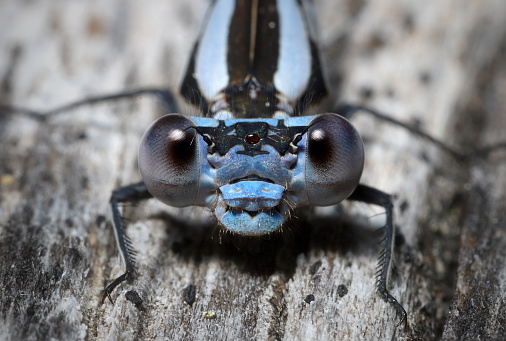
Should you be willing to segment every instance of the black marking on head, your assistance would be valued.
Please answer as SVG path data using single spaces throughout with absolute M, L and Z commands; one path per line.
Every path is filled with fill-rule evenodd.
M 284 155 L 289 149 L 290 144 L 295 137 L 306 132 L 307 126 L 299 126 L 289 127 L 285 126 L 283 121 L 279 121 L 277 126 L 272 126 L 265 122 L 239 122 L 230 126 L 226 126 L 224 121 L 220 120 L 217 127 L 198 127 L 198 131 L 202 133 L 211 136 L 215 146 L 214 150 L 223 156 L 233 147 L 237 145 L 242 145 L 245 150 L 237 153 L 252 156 L 269 153 L 261 149 L 263 145 L 269 145 L 275 148 L 280 155 Z

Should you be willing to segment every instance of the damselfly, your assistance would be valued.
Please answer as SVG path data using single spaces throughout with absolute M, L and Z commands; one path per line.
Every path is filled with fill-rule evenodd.
M 263 228 L 259 233 L 265 233 L 284 225 L 284 221 L 290 214 L 292 207 L 305 201 L 296 195 L 290 198 L 289 192 L 297 194 L 296 185 L 290 181 L 294 176 L 287 180 L 272 179 L 270 175 L 255 173 L 266 168 L 264 162 L 280 166 L 277 160 L 261 158 L 264 154 L 293 158 L 282 163 L 290 166 L 286 169 L 292 170 L 290 165 L 301 164 L 297 155 L 301 155 L 306 147 L 313 151 L 311 144 L 306 142 L 310 135 L 328 136 L 327 124 L 320 128 L 312 123 L 315 118 L 293 118 L 292 116 L 300 115 L 305 107 L 318 101 L 325 91 L 318 81 L 322 78 L 318 71 L 318 63 L 311 64 L 311 68 L 299 69 L 299 65 L 305 65 L 316 56 L 308 52 L 308 42 L 303 39 L 294 39 L 300 45 L 293 47 L 294 53 L 287 53 L 290 57 L 296 55 L 306 62 L 291 68 L 290 72 L 297 71 L 303 82 L 290 84 L 271 82 L 270 77 L 276 72 L 270 71 L 270 76 L 260 75 L 264 67 L 243 70 L 238 83 L 233 84 L 227 79 L 225 83 L 217 81 L 223 77 L 204 78 L 205 76 L 219 74 L 220 69 L 212 73 L 199 72 L 198 64 L 204 65 L 207 71 L 213 66 L 223 66 L 224 56 L 223 51 L 230 41 L 221 42 L 221 50 L 205 55 L 206 60 L 202 59 L 202 51 L 198 47 L 194 52 L 195 70 L 190 67 L 189 80 L 195 73 L 198 77 L 196 83 L 186 82 L 186 97 L 191 101 L 195 102 L 212 112 L 207 116 L 218 114 L 223 123 L 209 119 L 190 119 L 179 116 L 171 116 L 176 121 L 168 121 L 177 125 L 173 136 L 187 137 L 190 142 L 188 152 L 196 152 L 191 147 L 193 143 L 203 148 L 198 150 L 199 155 L 205 156 L 198 160 L 199 165 L 207 164 L 209 155 L 215 155 L 214 163 L 219 163 L 220 157 L 226 157 L 234 148 L 239 149 L 236 157 L 258 159 L 253 165 L 253 174 L 248 174 L 249 170 L 239 169 L 246 172 L 241 176 L 225 174 L 225 180 L 221 179 L 223 184 L 214 179 L 211 185 L 222 189 L 213 188 L 210 192 L 218 194 L 209 200 L 223 225 L 244 234 L 255 234 L 259 226 Z M 211 20 L 207 23 L 219 32 L 213 33 L 211 42 L 213 47 L 220 46 L 218 38 L 230 30 L 230 26 L 226 26 L 227 19 L 233 16 L 225 11 L 221 11 L 219 20 Z M 323 195 L 319 192 L 328 189 L 323 185 L 313 188 L 311 184 L 316 178 L 309 177 L 310 189 L 307 200 L 319 204 L 335 203 L 338 199 L 335 194 Z M 261 48 L 264 44 L 249 44 L 246 52 L 236 49 L 240 56 L 236 60 L 246 62 L 261 60 Z M 277 32 L 278 36 L 283 37 L 281 28 L 289 24 L 279 21 L 282 17 L 267 21 L 262 15 L 258 15 L 256 21 L 259 26 L 264 19 L 267 32 Z M 283 66 L 285 61 L 290 65 L 290 59 L 282 59 L 288 55 L 279 52 L 278 55 L 270 54 L 265 57 L 265 61 L 268 66 Z M 221 91 L 220 87 L 227 88 L 227 84 L 233 85 L 227 89 L 228 99 L 226 95 L 209 104 L 200 100 L 208 99 Z M 333 126 L 342 124 L 333 121 L 342 122 L 344 131 L 353 132 L 346 122 L 334 116 L 325 116 L 324 120 L 330 120 Z M 127 270 L 131 270 L 128 251 L 124 242 L 119 238 L 120 248 L 127 264 Z M 241 117 L 239 121 L 225 121 L 238 112 L 249 114 L 252 116 Z M 266 36 L 258 33 L 259 38 L 251 39 L 255 35 L 250 31 L 242 41 L 257 41 Z M 265 84 L 270 82 L 274 85 L 278 85 L 284 96 L 275 93 L 273 88 L 264 88 Z M 146 188 L 140 185 L 127 188 L 147 196 Z M 388 266 L 382 268 L 383 293 L 386 293 L 386 278 Z M 260 197 L 263 200 L 253 200 L 241 195 L 241 191 Z M 278 13 L 285 13 L 289 10 L 285 6 L 291 2 L 283 2 Z M 318 159 L 312 161 L 311 154 L 303 160 L 308 163 L 310 168 Z M 164 196 L 168 193 L 157 194 L 173 205 L 180 204 Z M 115 193 L 120 195 L 127 194 L 127 199 L 133 199 L 125 189 Z M 252 27 L 251 20 L 252 16 L 245 16 L 250 25 L 240 26 L 246 29 Z M 121 237 L 120 221 L 116 219 L 117 234 Z M 305 29 L 301 30 L 299 26 L 297 38 L 307 34 Z M 154 173 L 149 168 L 145 176 L 152 177 Z M 189 162 L 188 169 L 195 169 L 195 163 Z M 205 198 L 197 204 L 208 205 Z M 274 118 L 266 118 L 275 112 L 279 111 Z M 243 219 L 244 223 L 236 224 L 237 219 Z M 244 165 L 248 163 L 242 160 L 236 164 Z M 358 177 L 360 172 L 350 172 Z M 238 29 L 233 32 L 239 34 L 242 32 Z M 201 41 L 206 42 L 205 33 Z M 363 194 L 355 198 L 364 199 Z M 264 39 L 270 39 L 277 36 L 273 35 Z M 261 119 L 253 119 L 258 116 L 265 117 Z M 297 13 L 297 5 L 292 4 Z M 269 49 L 269 54 L 277 49 Z M 281 80 L 286 79 L 281 72 Z M 362 167 L 352 167 L 353 171 Z M 237 216 L 227 219 L 227 215 Z M 196 161 L 191 157 L 185 160 Z M 324 198 L 323 203 L 316 200 Z M 342 196 L 348 196 L 352 190 Z M 264 187 L 257 187 L 260 182 Z M 227 65 L 234 66 L 233 61 Z M 248 14 L 254 13 L 247 9 Z M 234 18 L 240 18 L 238 13 Z M 141 163 L 141 168 L 147 163 Z M 186 180 L 191 179 L 185 175 Z M 251 96 L 256 96 L 254 101 Z M 228 188 L 229 192 L 223 193 Z M 272 63 L 278 60 L 280 63 Z M 355 142 L 359 138 L 353 138 Z M 298 170 L 296 166 L 292 169 Z M 318 141 L 317 137 L 313 142 Z M 250 51 L 254 52 L 251 56 Z
M 335 205 L 346 199 L 381 206 L 386 210 L 384 248 L 380 258 L 380 270 L 378 274 L 378 290 L 383 299 L 392 304 L 404 323 L 407 313 L 387 289 L 394 243 L 393 204 L 388 194 L 359 183 L 364 164 L 364 153 L 362 141 L 357 131 L 346 119 L 336 114 L 322 114 L 315 116 L 304 116 L 305 109 L 317 103 L 327 95 L 311 25 L 304 10 L 310 3 L 293 1 L 247 1 L 217 0 L 213 4 L 191 58 L 181 92 L 187 100 L 200 108 L 205 117 L 187 117 L 171 114 L 159 118 L 145 133 L 140 145 L 139 167 L 144 181 L 115 190 L 110 201 L 116 238 L 126 271 L 106 288 L 105 294 L 112 303 L 111 294 L 118 284 L 130 278 L 134 272 L 134 266 L 124 234 L 118 203 L 154 197 L 172 207 L 205 206 L 213 212 L 221 226 L 230 232 L 248 237 L 266 235 L 280 230 L 289 223 L 293 212 L 301 207 Z

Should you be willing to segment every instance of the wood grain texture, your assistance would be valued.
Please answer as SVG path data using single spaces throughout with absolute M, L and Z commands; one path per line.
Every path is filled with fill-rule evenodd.
M 506 280 L 505 151 L 463 163 L 405 131 L 361 113 L 351 118 L 366 143 L 366 166 L 362 182 L 395 195 L 397 235 L 395 268 L 390 289 L 408 311 L 411 332 L 402 331 L 392 308 L 378 297 L 373 288 L 379 237 L 374 231 L 385 219 L 380 210 L 357 204 L 317 210 L 282 234 L 262 241 L 235 239 L 217 230 L 205 210 L 168 208 L 152 200 L 123 210 L 129 221 L 127 231 L 137 252 L 138 278 L 116 289 L 114 305 L 100 303 L 101 291 L 121 270 L 112 231 L 104 221 L 112 189 L 139 180 L 136 162 L 137 145 L 145 128 L 161 113 L 156 100 L 146 97 L 82 107 L 54 118 L 43 124 L 19 115 L 0 117 L 0 340 L 94 340 L 98 339 L 123 340 L 354 340 L 417 339 L 428 340 L 499 339 L 506 334 Z M 370 2 L 321 0 L 318 14 L 323 58 L 330 87 L 338 100 L 369 105 L 403 121 L 416 124 L 434 136 L 464 150 L 506 139 L 506 4 L 503 0 L 421 2 L 392 0 Z M 206 6 L 204 0 L 134 1 L 59 1 L 35 2 L 5 1 L 0 4 L 0 103 L 43 110 L 93 95 L 104 94 L 141 86 L 165 86 L 176 91 Z M 192 297 L 187 288 L 191 285 L 196 289 L 195 303 L 186 304 Z

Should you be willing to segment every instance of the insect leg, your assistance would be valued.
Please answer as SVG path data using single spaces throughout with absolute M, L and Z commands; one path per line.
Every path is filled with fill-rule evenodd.
M 177 106 L 173 95 L 168 89 L 154 88 L 138 88 L 108 95 L 104 95 L 91 97 L 64 105 L 48 111 L 40 111 L 0 104 L 0 114 L 10 114 L 19 113 L 39 120 L 43 120 L 53 116 L 81 106 L 127 98 L 143 95 L 153 95 L 160 99 L 163 104 L 166 113 L 173 113 L 177 112 Z
M 115 237 L 122 261 L 125 268 L 125 272 L 106 287 L 102 299 L 102 304 L 107 297 L 111 303 L 114 303 L 111 297 L 111 294 L 120 283 L 129 279 L 134 275 L 135 269 L 133 255 L 133 249 L 127 236 L 125 235 L 121 216 L 119 211 L 118 204 L 122 202 L 132 202 L 152 198 L 143 182 L 139 182 L 114 190 L 112 193 L 110 201 L 110 207 L 112 215 L 112 223 Z
M 448 153 L 458 160 L 461 161 L 465 161 L 475 157 L 485 157 L 489 154 L 497 150 L 506 149 L 506 140 L 467 151 L 460 150 L 457 148 L 453 147 L 442 141 L 435 138 L 429 134 L 412 125 L 403 122 L 391 117 L 390 116 L 375 109 L 369 107 L 344 103 L 340 103 L 333 111 L 347 118 L 359 111 L 367 113 L 381 120 L 402 128 L 405 129 L 414 135 L 419 137 L 429 142 L 444 151 Z
M 347 200 L 359 201 L 383 207 L 386 211 L 386 221 L 384 241 L 384 247 L 379 262 L 379 272 L 377 280 L 377 289 L 381 297 L 387 302 L 391 304 L 401 318 L 400 324 L 404 322 L 405 326 L 407 325 L 407 314 L 405 310 L 395 297 L 390 294 L 387 287 L 390 275 L 394 244 L 395 230 L 393 222 L 393 204 L 390 195 L 387 194 L 374 188 L 363 185 L 359 185 Z
M 463 152 L 452 147 L 428 134 L 413 126 L 393 118 L 386 114 L 372 108 L 366 107 L 365 106 L 349 104 L 345 103 L 341 103 L 335 110 L 339 114 L 345 117 L 349 117 L 356 112 L 361 111 L 365 112 L 381 120 L 402 128 L 417 136 L 426 140 L 457 158 L 462 160 L 468 157 L 467 153 Z

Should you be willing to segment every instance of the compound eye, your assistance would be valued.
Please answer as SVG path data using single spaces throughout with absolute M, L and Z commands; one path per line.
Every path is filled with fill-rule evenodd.
M 139 150 L 139 166 L 142 178 L 149 192 L 157 199 L 171 206 L 180 207 L 192 205 L 198 192 L 199 180 L 199 153 L 198 145 L 199 137 L 192 121 L 182 115 L 170 114 L 160 118 L 149 127 L 142 138 Z
M 325 206 L 337 204 L 348 197 L 352 193 L 359 183 L 364 164 L 364 152 L 362 140 L 353 126 L 344 118 L 335 114 L 323 114 L 316 117 L 311 123 L 307 132 L 306 147 L 306 187 L 309 201 L 314 206 Z

